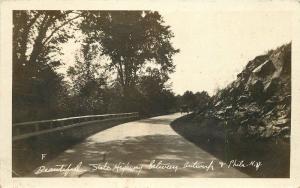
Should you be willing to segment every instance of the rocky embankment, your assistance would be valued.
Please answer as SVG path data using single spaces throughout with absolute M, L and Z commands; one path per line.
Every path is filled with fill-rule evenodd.
M 232 134 L 240 136 L 244 138 L 250 137 L 259 138 L 270 138 L 279 137 L 289 141 L 290 136 L 291 122 L 291 44 L 287 44 L 270 51 L 264 55 L 258 56 L 249 62 L 241 73 L 237 75 L 237 79 L 223 89 L 218 91 L 215 96 L 212 97 L 209 107 L 202 111 L 196 113 L 194 120 L 206 118 L 212 118 L 223 121 Z

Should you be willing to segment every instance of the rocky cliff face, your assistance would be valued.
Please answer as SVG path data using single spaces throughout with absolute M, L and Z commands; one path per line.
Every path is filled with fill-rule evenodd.
M 215 118 L 224 121 L 227 127 L 230 129 L 231 133 L 246 137 L 268 138 L 275 137 L 281 137 L 286 139 L 290 138 L 291 117 L 291 43 L 280 47 L 275 50 L 270 51 L 264 55 L 258 56 L 248 63 L 242 72 L 237 75 L 237 79 L 230 84 L 225 88 L 217 92 L 217 93 L 212 99 L 210 106 L 207 110 L 198 113 L 198 117 Z

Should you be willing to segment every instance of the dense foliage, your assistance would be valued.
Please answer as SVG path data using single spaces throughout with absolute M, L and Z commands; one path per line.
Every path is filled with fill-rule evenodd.
M 155 11 L 40 11 L 13 11 L 13 121 L 15 122 L 83 115 L 137 111 L 144 115 L 162 114 L 177 111 L 183 104 L 187 104 L 190 108 L 194 107 L 197 94 L 190 96 L 186 93 L 183 97 L 175 96 L 169 85 L 169 74 L 174 72 L 173 56 L 180 51 L 172 46 L 171 40 L 174 36 L 169 26 L 166 26 L 161 15 Z M 75 61 L 65 74 L 59 74 L 57 69 L 62 66 L 62 44 L 74 39 L 76 34 L 82 36 L 75 39 L 81 46 L 75 55 Z

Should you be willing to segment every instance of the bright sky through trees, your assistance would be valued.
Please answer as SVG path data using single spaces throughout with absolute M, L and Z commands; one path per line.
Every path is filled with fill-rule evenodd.
M 273 49 L 292 40 L 291 25 L 291 14 L 288 12 L 250 12 L 207 12 L 192 12 L 194 11 L 184 12 L 160 12 L 164 19 L 166 25 L 170 25 L 175 36 L 172 40 L 175 47 L 180 49 L 180 52 L 174 56 L 174 63 L 176 66 L 175 73 L 171 74 L 171 79 L 173 91 L 178 94 L 183 94 L 186 90 L 197 91 L 207 90 L 209 94 L 213 94 L 217 88 L 222 88 L 235 79 L 237 74 L 241 71 L 248 61 L 252 59 L 256 56 L 264 53 L 270 49 Z M 74 54 L 76 50 L 80 45 L 75 44 L 72 41 L 65 45 L 64 52 L 65 53 L 64 60 L 66 67 L 61 70 L 64 71 L 67 66 L 72 65 Z

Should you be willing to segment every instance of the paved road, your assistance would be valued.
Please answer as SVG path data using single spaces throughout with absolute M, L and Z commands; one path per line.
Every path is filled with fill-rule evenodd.
M 222 162 L 209 153 L 183 138 L 179 135 L 170 127 L 170 123 L 177 118 L 181 116 L 180 114 L 175 114 L 151 118 L 123 124 L 114 127 L 95 134 L 89 137 L 82 142 L 65 151 L 56 158 L 37 168 L 30 176 L 51 177 L 145 177 L 247 177 L 247 175 L 234 168 L 229 168 L 225 166 L 221 167 Z

